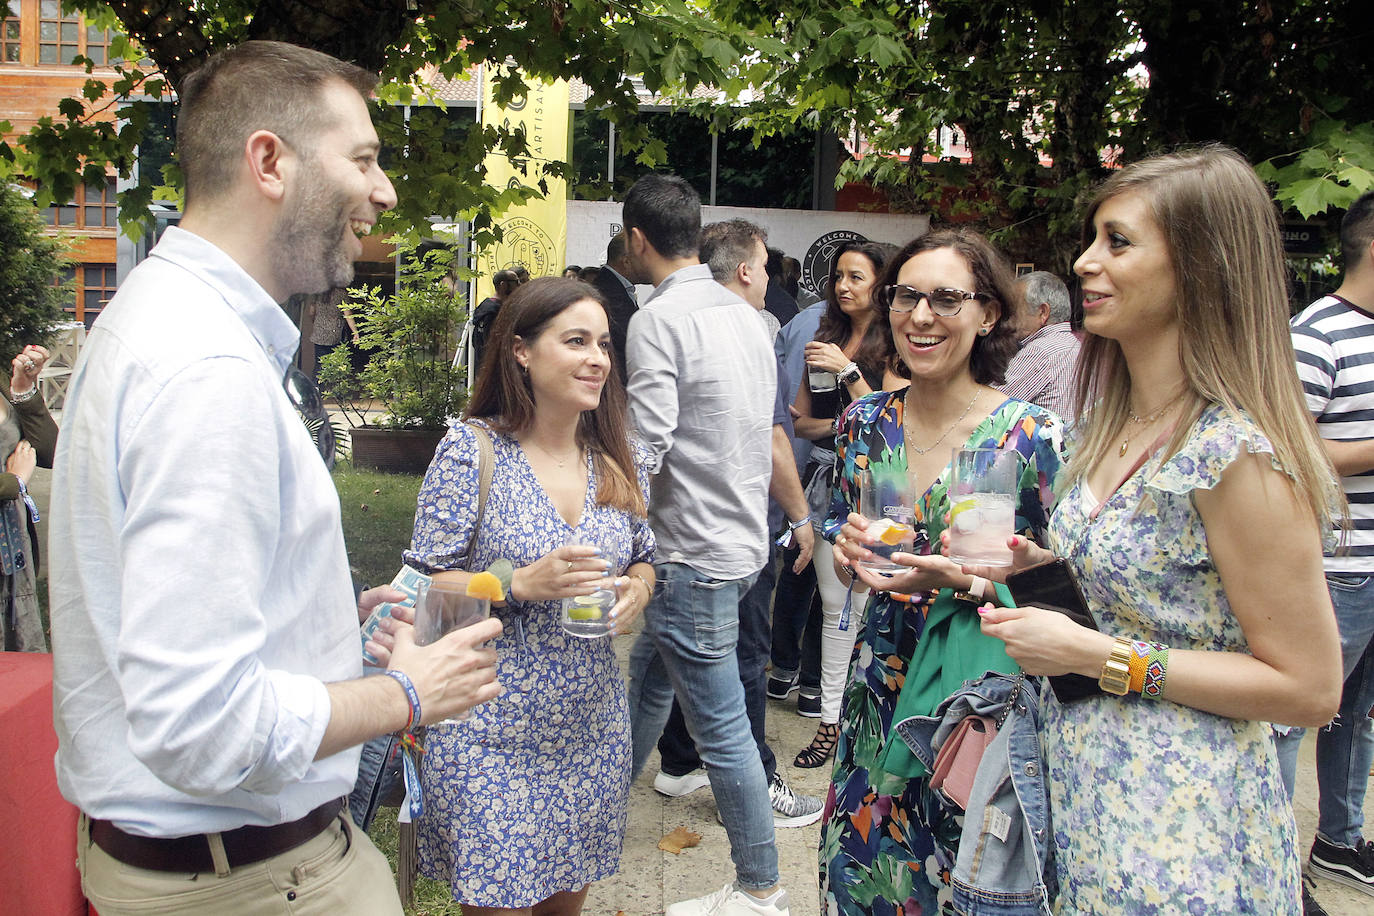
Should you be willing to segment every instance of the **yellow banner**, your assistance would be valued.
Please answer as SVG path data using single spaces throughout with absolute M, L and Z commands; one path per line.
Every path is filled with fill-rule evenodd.
M 493 101 L 492 77 L 497 68 L 489 63 L 482 70 L 482 126 L 503 126 L 513 131 L 524 128 L 530 154 L 524 172 L 502 152 L 489 153 L 485 160 L 487 185 L 494 187 L 534 186 L 540 177 L 539 164 L 548 161 L 566 161 L 568 152 L 569 92 L 567 83 L 561 80 L 550 84 L 530 80 L 526 98 L 515 98 L 508 106 L 499 106 Z M 524 266 L 532 277 L 560 275 L 564 265 L 567 225 L 565 180 L 550 178 L 546 197 L 507 210 L 497 221 L 503 231 L 502 241 L 480 252 L 476 262 L 483 275 L 477 281 L 476 303 L 493 294 L 491 276 L 499 270 Z

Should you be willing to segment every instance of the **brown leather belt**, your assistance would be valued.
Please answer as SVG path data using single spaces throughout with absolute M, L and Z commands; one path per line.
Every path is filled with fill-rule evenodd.
M 173 838 L 154 838 L 129 834 L 106 820 L 89 819 L 90 839 L 115 860 L 140 868 L 169 872 L 212 872 L 216 870 L 211 853 L 208 835 L 203 834 Z M 243 867 L 284 853 L 319 835 L 346 807 L 346 798 L 341 797 L 318 807 L 296 821 L 274 826 L 246 826 L 220 833 L 230 868 Z

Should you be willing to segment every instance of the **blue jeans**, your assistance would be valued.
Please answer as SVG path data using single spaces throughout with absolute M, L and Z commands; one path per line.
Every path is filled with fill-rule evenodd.
M 739 603 L 738 610 L 740 628 L 736 651 L 736 660 L 744 692 L 746 711 L 766 777 L 770 782 L 776 770 L 776 758 L 766 741 L 765 724 L 767 700 L 765 670 L 768 662 L 770 645 L 769 607 L 777 577 L 776 546 L 771 546 L 769 560 Z M 679 703 L 675 699 L 668 722 L 658 743 L 662 770 L 670 776 L 681 776 L 701 766 L 701 759 L 686 727 Z
M 739 885 L 754 891 L 773 887 L 779 879 L 772 812 L 767 783 L 747 713 L 735 651 L 739 635 L 739 603 L 758 574 L 735 580 L 717 580 L 703 575 L 683 564 L 656 564 L 658 582 L 653 599 L 644 613 L 644 628 L 631 653 L 628 688 L 632 737 L 634 778 L 641 772 L 666 724 L 674 695 L 679 699 L 688 730 L 705 765 L 716 802 L 729 838 Z
M 1318 834 L 1330 843 L 1354 848 L 1362 838 L 1363 806 L 1371 763 L 1374 759 L 1374 721 L 1368 717 L 1374 702 L 1374 575 L 1328 574 L 1327 579 L 1341 640 L 1344 685 L 1337 720 L 1317 735 L 1316 766 L 1319 785 L 1319 807 Z M 1284 782 L 1291 799 L 1294 790 L 1297 752 L 1305 730 L 1294 728 L 1285 735 L 1276 733 L 1276 744 Z

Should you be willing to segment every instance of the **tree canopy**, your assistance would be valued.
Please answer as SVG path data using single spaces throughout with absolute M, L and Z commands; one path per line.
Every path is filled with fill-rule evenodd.
M 14 186 L 0 182 L 0 250 L 5 253 L 0 259 L 0 359 L 8 360 L 28 344 L 46 343 L 56 326 L 64 317 L 62 306 L 71 293 L 69 288 L 54 285 L 54 279 L 68 263 L 64 245 L 57 239 L 44 234 L 44 226 L 32 203 Z
M 1374 37 L 1374 4 L 1361 0 L 681 0 L 230 0 L 114 2 L 65 3 L 134 37 L 142 50 L 112 44 L 110 55 L 127 59 L 113 87 L 94 82 L 7 153 L 54 198 L 68 194 L 84 168 L 91 177 L 111 162 L 126 175 L 149 118 L 138 98 L 162 98 L 208 53 L 249 38 L 271 38 L 308 45 L 384 73 L 383 100 L 403 103 L 425 97 L 413 76 L 429 65 L 451 79 L 477 63 L 515 61 L 521 69 L 500 79 L 497 94 L 506 100 L 522 92 L 521 78 L 579 77 L 592 91 L 587 104 L 618 124 L 618 142 L 637 149 L 644 165 L 661 162 L 667 150 L 636 118 L 635 78 L 651 91 L 669 93 L 719 128 L 749 128 L 758 138 L 806 127 L 864 139 L 873 154 L 847 164 L 841 175 L 873 181 L 899 206 L 931 212 L 936 220 L 970 220 L 995 234 L 1015 257 L 1065 269 L 1076 244 L 1079 198 L 1112 164 L 1180 144 L 1220 141 L 1237 147 L 1275 183 L 1278 200 L 1306 216 L 1344 205 L 1374 183 L 1374 62 L 1365 51 Z M 531 162 L 528 188 L 485 188 L 481 160 L 491 147 L 528 160 L 524 137 L 494 127 L 446 137 L 443 118 L 413 118 L 382 138 L 409 152 L 389 169 L 401 199 L 394 224 L 420 226 L 432 215 L 468 217 L 483 239 L 493 212 L 537 192 L 544 175 L 564 173 L 564 164 Z M 163 176 L 146 176 L 121 198 L 122 214 L 140 214 Z M 933 141 L 939 128 L 959 131 L 969 163 L 952 162 Z M 101 121 L 92 111 L 120 105 L 122 121 Z M 703 84 L 719 91 L 706 101 L 690 97 Z

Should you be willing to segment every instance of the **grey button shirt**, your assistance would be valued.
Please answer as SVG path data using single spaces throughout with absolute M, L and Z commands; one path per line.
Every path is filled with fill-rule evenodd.
M 756 310 L 713 280 L 707 265 L 694 265 L 677 271 L 660 284 L 630 320 L 627 343 L 631 416 L 652 457 L 653 483 L 649 519 L 657 540 L 659 561 L 687 564 L 701 574 L 718 579 L 740 579 L 762 568 L 768 554 L 766 508 L 771 466 L 771 431 L 777 362 Z

